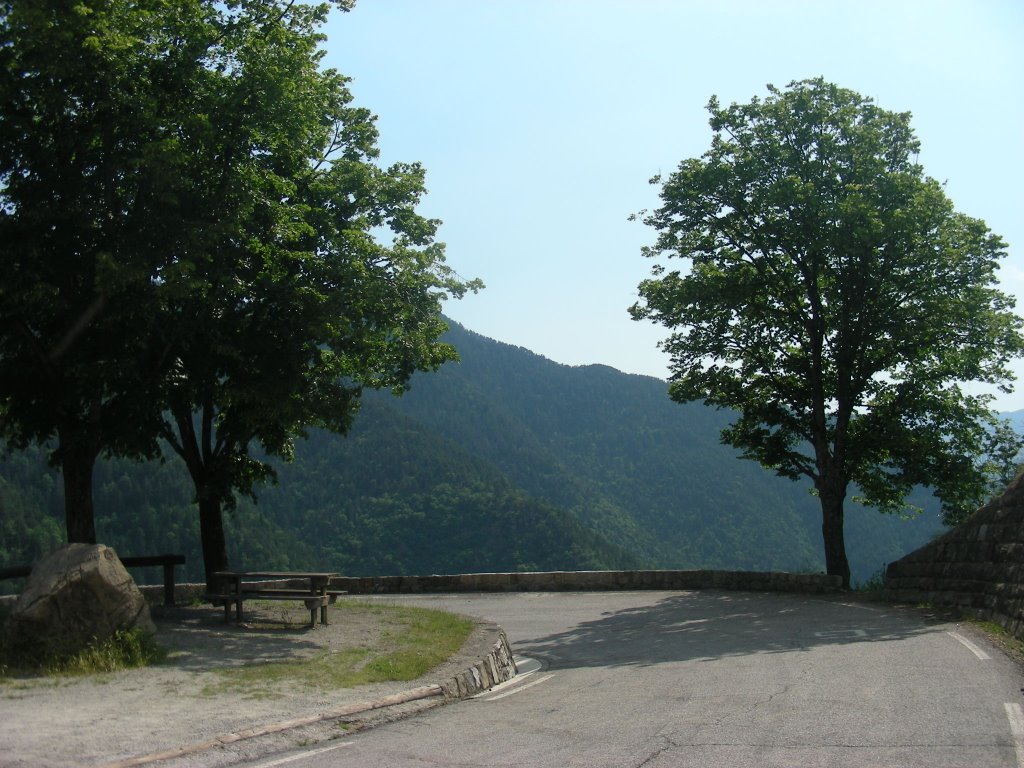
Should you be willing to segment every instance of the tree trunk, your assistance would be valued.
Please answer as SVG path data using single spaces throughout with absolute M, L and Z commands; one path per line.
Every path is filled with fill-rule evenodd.
M 193 414 L 190 407 L 179 402 L 171 408 L 177 430 L 177 439 L 169 428 L 164 436 L 184 460 L 194 485 L 199 512 L 201 541 L 206 587 L 210 593 L 220 592 L 220 586 L 214 575 L 217 571 L 227 570 L 228 564 L 227 548 L 223 522 L 223 495 L 217 491 L 216 476 L 217 457 L 212 444 L 212 407 L 203 408 L 203 429 L 197 435 Z
M 200 523 L 201 542 L 204 564 L 205 578 L 208 592 L 217 592 L 220 587 L 214 575 L 218 571 L 227 570 L 228 560 L 223 521 L 222 503 L 220 497 L 204 488 L 197 486 Z
M 59 444 L 57 452 L 62 472 L 67 539 L 69 543 L 96 544 L 95 517 L 92 489 L 94 467 L 98 452 L 90 443 L 72 430 L 58 429 Z
M 822 509 L 823 521 L 822 528 L 827 574 L 842 576 L 842 589 L 850 589 L 850 569 L 845 547 L 844 528 L 844 513 L 843 504 L 845 496 L 845 492 L 830 491 L 819 491 L 819 496 Z

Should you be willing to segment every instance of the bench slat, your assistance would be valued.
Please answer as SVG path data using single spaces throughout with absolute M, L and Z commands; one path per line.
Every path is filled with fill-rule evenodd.
M 314 602 L 326 604 L 330 601 L 330 595 L 312 595 L 308 593 L 294 594 L 269 594 L 257 592 L 244 592 L 240 593 L 204 594 L 201 599 L 208 602 L 220 602 L 257 601 L 261 600 L 276 601 L 286 600 Z
M 252 601 L 268 600 L 269 601 L 279 601 L 283 600 L 292 601 L 303 601 L 307 603 L 315 603 L 318 605 L 326 605 L 330 599 L 325 595 L 309 595 L 308 593 L 303 595 L 267 595 L 259 593 L 243 593 L 241 596 L 243 600 Z

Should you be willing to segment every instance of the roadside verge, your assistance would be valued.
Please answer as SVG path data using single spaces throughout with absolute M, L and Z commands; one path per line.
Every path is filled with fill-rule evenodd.
M 148 765 L 165 768 L 201 765 L 215 768 L 324 740 L 333 739 L 474 694 L 516 674 L 505 632 L 493 622 L 474 620 L 472 632 L 456 653 L 417 680 L 371 683 L 352 688 L 276 680 L 263 685 L 225 685 L 225 675 L 236 669 L 282 661 L 294 664 L 329 653 L 387 645 L 388 615 L 372 611 L 338 614 L 338 621 L 315 630 L 263 621 L 256 625 L 225 623 L 219 611 L 207 607 L 182 606 L 154 611 L 158 643 L 169 652 L 167 663 L 83 677 L 9 678 L 0 682 L 0 764 L 7 768 L 65 768 L 69 766 Z
M 463 671 L 441 682 L 418 686 L 402 692 L 368 700 L 353 702 L 340 707 L 220 735 L 200 742 L 101 764 L 98 768 L 131 768 L 149 765 L 191 756 L 214 749 L 223 749 L 243 741 L 281 734 L 345 718 L 353 718 L 368 713 L 418 702 L 426 702 L 429 707 L 474 696 L 514 677 L 516 673 L 516 665 L 505 633 L 498 625 L 487 625 L 487 635 L 493 638 L 486 653 Z

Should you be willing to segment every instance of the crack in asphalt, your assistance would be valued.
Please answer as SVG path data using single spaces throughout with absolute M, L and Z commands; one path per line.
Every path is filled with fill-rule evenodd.
M 661 741 L 665 742 L 663 746 L 651 752 L 640 762 L 636 764 L 633 768 L 643 768 L 659 758 L 668 751 L 688 746 L 677 742 L 664 735 L 657 736 Z

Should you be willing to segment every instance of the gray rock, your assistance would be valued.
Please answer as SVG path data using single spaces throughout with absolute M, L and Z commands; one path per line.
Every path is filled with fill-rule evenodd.
M 73 654 L 94 642 L 106 640 L 119 630 L 138 627 L 148 634 L 155 634 L 155 627 L 142 594 L 114 551 L 105 545 L 71 544 L 58 549 L 35 564 L 26 585 L 6 623 L 5 642 L 9 653 L 17 660 L 30 663 Z

